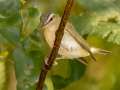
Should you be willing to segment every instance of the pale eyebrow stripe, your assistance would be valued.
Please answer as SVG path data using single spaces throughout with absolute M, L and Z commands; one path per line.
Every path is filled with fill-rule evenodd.
M 49 15 L 47 20 L 47 24 L 48 23 L 50 19 L 55 15 L 53 13 Z

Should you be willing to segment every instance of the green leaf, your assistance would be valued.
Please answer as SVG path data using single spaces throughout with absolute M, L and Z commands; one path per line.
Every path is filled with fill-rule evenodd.
M 5 90 L 5 89 L 7 85 L 5 85 L 7 77 L 6 79 L 6 71 L 5 62 L 4 61 L 0 61 L 0 74 L 1 72 L 0 77 L 0 90 Z
M 86 67 L 85 69 L 85 65 L 76 60 L 71 60 L 69 61 L 70 67 L 70 69 L 71 73 L 69 78 L 71 81 L 75 81 L 80 79 L 84 74 Z
M 117 0 L 91 0 L 93 1 L 87 0 L 77 0 L 77 1 L 79 4 L 84 6 L 85 8 L 86 6 L 87 12 L 83 12 L 78 16 L 72 17 L 72 21 L 78 31 L 83 35 L 89 35 L 93 34 L 100 37 L 105 39 L 110 42 L 117 43 L 115 44 L 120 44 L 120 33 L 119 35 L 120 29 L 119 30 L 120 26 L 120 15 L 119 11 L 120 9 L 120 5 L 118 5 L 119 1 Z
M 23 22 L 22 29 L 22 35 L 25 37 L 31 35 L 34 30 L 37 29 L 38 26 L 40 21 L 40 15 L 38 9 L 32 6 L 29 6 L 27 7 L 22 10 L 21 10 L 22 24 Z
M 2 25 L 6 24 L 9 25 L 10 23 L 10 25 L 14 23 L 15 24 L 19 17 L 19 1 L 17 0 L 8 0 L 10 1 L 6 0 L 2 0 L 1 2 L 0 0 L 0 16 L 3 16 L 1 17 L 0 18 L 0 22 L 1 20 L 0 25 L 2 24 Z
M 32 90 L 36 89 L 36 82 L 38 79 L 38 78 L 40 71 L 41 67 L 43 63 L 44 58 L 46 54 L 45 45 L 42 45 L 42 43 L 40 43 L 39 39 L 40 39 L 39 35 L 35 35 L 39 33 L 36 33 L 34 32 L 30 37 L 26 37 L 23 41 L 18 44 L 17 43 L 17 48 L 15 49 L 13 53 L 13 57 L 15 61 L 17 78 L 19 84 L 18 85 L 18 90 Z M 29 69 L 29 67 L 28 68 L 25 66 L 28 66 L 33 67 Z M 25 73 L 28 72 L 28 74 Z
M 20 31 L 19 26 L 18 28 L 20 18 L 19 11 L 19 1 L 15 0 L 8 0 L 10 1 L 6 0 L 2 0 L 1 2 L 0 0 L 0 38 L 1 38 L 0 42 L 3 43 L 12 44 L 16 44 L 19 40 L 20 35 Z
M 85 66 L 83 64 L 76 60 L 69 60 L 70 70 L 70 76 L 67 78 L 65 78 L 59 75 L 53 75 L 52 78 L 55 89 L 58 89 L 56 90 L 64 88 L 70 84 L 76 81 L 77 80 L 79 80 L 84 74 L 85 70 Z
M 54 90 L 53 84 L 51 78 L 47 77 L 46 77 L 44 90 Z
M 33 7 L 29 7 L 28 9 L 28 13 L 30 17 L 34 17 L 38 15 L 39 13 L 37 8 Z
M 59 89 L 61 89 L 65 87 L 69 84 L 70 84 L 70 81 L 69 80 L 62 77 L 58 75 L 54 75 L 53 74 L 52 79 L 54 86 L 54 88 L 58 90 Z
M 21 47 L 19 47 L 15 49 L 13 53 L 13 59 L 15 60 L 16 68 L 16 73 L 17 79 L 18 83 L 17 81 L 18 85 L 17 83 L 17 89 L 20 90 L 30 90 L 30 86 L 31 87 L 35 84 L 34 80 L 35 82 L 34 77 L 31 77 L 32 73 L 32 71 L 34 67 L 32 60 L 25 52 Z
M 1 0 L 0 3 L 0 13 L 1 13 L 6 16 L 11 15 L 12 15 L 17 12 L 18 12 L 19 8 L 19 1 L 15 0 L 8 0 L 10 1 L 6 0 Z M 11 12 L 12 12 L 12 13 L 11 14 Z
M 1 40 L 0 41 L 3 43 L 7 42 L 13 44 L 17 44 L 15 43 L 19 42 L 20 36 L 20 30 L 16 27 L 11 27 L 7 28 L 0 28 L 0 32 Z

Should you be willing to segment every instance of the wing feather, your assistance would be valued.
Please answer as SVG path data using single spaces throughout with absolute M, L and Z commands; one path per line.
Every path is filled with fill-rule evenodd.
M 71 34 L 75 40 L 79 43 L 81 47 L 85 49 L 90 55 L 92 59 L 96 61 L 96 59 L 92 53 L 90 49 L 90 45 L 82 38 L 83 37 L 79 35 L 75 30 L 75 29 L 71 23 L 67 23 L 67 25 L 65 29 L 65 30 L 69 32 L 70 36 Z

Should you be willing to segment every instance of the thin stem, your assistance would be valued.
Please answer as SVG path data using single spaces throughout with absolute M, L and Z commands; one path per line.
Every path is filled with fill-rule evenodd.
M 39 77 L 39 81 L 38 81 L 36 90 L 42 90 L 44 85 L 44 83 L 47 73 L 52 66 L 53 63 L 58 53 L 58 52 L 62 38 L 64 33 L 64 29 L 67 22 L 68 18 L 70 14 L 70 13 L 74 0 L 68 0 L 66 5 L 64 11 L 60 24 L 58 30 L 56 32 L 56 36 L 55 40 L 54 45 L 51 52 L 48 57 L 44 62 L 44 64 Z

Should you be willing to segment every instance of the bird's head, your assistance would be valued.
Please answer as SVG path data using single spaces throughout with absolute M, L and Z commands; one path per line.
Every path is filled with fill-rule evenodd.
M 48 12 L 47 13 L 43 13 L 40 18 L 41 26 L 45 26 L 54 21 L 56 16 L 54 13 Z

